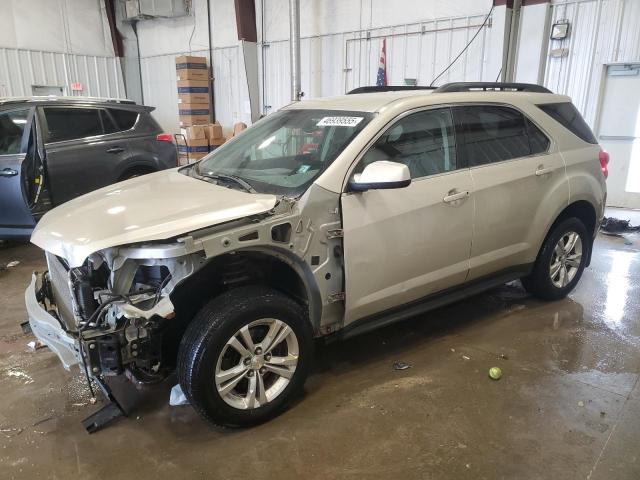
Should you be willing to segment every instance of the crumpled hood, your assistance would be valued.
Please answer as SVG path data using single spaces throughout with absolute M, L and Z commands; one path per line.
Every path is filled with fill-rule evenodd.
M 220 186 L 184 175 L 173 169 L 135 178 L 100 189 L 65 203 L 44 215 L 33 232 L 31 242 L 47 251 L 66 259 L 71 267 L 80 266 L 89 255 L 101 249 L 145 241 L 168 239 L 195 230 L 267 211 L 273 208 L 277 201 L 276 195 L 253 194 Z

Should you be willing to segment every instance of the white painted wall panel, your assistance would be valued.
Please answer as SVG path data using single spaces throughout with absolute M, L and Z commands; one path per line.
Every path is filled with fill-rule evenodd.
M 304 98 L 339 95 L 360 86 L 375 85 L 382 39 L 387 38 L 387 71 L 389 84 L 403 85 L 406 77 L 417 79 L 418 85 L 428 85 L 456 57 L 477 31 L 486 15 L 450 18 L 350 32 L 301 37 L 301 73 Z M 502 30 L 494 25 L 485 27 L 460 59 L 437 81 L 436 85 L 452 81 L 495 81 L 500 68 L 502 39 Z M 264 103 L 266 112 L 273 112 L 290 102 L 289 59 L 289 40 L 267 40 L 264 47 L 265 64 Z
M 579 0 L 581 1 L 554 2 L 552 6 L 552 23 L 561 20 L 568 20 L 571 24 L 571 35 L 563 41 L 550 41 L 549 50 L 560 48 L 568 48 L 568 55 L 561 58 L 548 57 L 546 61 L 544 84 L 555 92 L 569 95 L 590 125 L 595 128 L 604 65 L 613 62 L 636 62 L 640 60 L 640 3 L 636 0 Z
M 114 55 L 108 24 L 104 11 L 104 0 L 2 0 L 0 7 L 0 47 L 37 51 L 46 51 L 103 56 Z
M 248 90 L 245 79 L 243 58 L 240 45 L 231 47 L 214 48 L 213 54 L 214 70 L 214 87 L 216 116 L 228 134 L 234 123 L 241 121 L 251 124 Z M 174 133 L 179 131 L 179 126 L 177 96 L 177 86 L 175 72 L 175 54 L 168 54 L 142 58 L 141 61 L 145 104 L 156 107 L 153 115 L 166 131 Z M 208 56 L 208 49 L 189 52 L 197 56 Z
M 103 57 L 87 55 L 78 55 L 61 53 L 0 48 L 0 96 L 32 96 L 32 85 L 39 85 L 58 86 L 63 87 L 64 95 L 82 95 L 120 98 L 125 96 L 125 92 L 119 58 L 111 57 Z M 84 89 L 80 92 L 72 92 L 69 85 L 73 82 L 80 82 Z

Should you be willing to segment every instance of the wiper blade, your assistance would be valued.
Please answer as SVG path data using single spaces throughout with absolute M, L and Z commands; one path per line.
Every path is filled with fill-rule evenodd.
M 247 182 L 243 179 L 239 177 L 232 175 L 223 174 L 215 173 L 203 173 L 202 176 L 208 178 L 220 181 L 230 181 L 240 186 L 249 193 L 257 193 L 253 187 Z

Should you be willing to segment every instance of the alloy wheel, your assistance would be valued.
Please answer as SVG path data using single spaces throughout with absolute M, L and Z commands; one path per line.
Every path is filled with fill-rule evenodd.
M 556 245 L 552 254 L 549 269 L 549 275 L 554 286 L 558 288 L 564 288 L 574 279 L 580 267 L 582 259 L 582 242 L 578 233 L 570 231 L 561 236 Z
M 271 318 L 255 320 L 241 328 L 227 341 L 220 354 L 216 365 L 215 376 L 215 386 L 222 399 L 231 406 L 238 409 L 253 409 L 263 406 L 278 397 L 286 388 L 295 372 L 298 361 L 299 349 L 298 340 L 293 330 L 283 321 Z

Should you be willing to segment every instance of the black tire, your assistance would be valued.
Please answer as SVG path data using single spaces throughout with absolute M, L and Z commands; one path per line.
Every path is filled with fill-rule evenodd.
M 540 250 L 531 274 L 521 280 L 526 290 L 539 299 L 551 301 L 562 299 L 575 288 L 583 273 L 588 256 L 592 247 L 592 243 L 586 228 L 578 218 L 572 217 L 561 221 L 556 224 L 545 240 Z M 561 239 L 571 232 L 576 232 L 580 238 L 582 249 L 582 253 L 579 266 L 572 280 L 562 287 L 553 284 L 550 273 L 551 262 L 555 247 Z
M 309 370 L 313 354 L 313 334 L 305 308 L 284 294 L 265 286 L 246 286 L 229 291 L 215 298 L 202 307 L 188 327 L 181 341 L 177 364 L 177 376 L 182 389 L 192 406 L 208 421 L 218 426 L 247 427 L 261 423 L 279 414 L 301 391 Z M 218 392 L 214 380 L 218 360 L 228 340 L 243 327 L 254 321 L 266 318 L 274 318 L 286 323 L 295 333 L 299 349 L 297 366 L 287 386 L 270 402 L 252 409 L 243 410 L 229 405 Z
M 124 173 L 121 177 L 120 180 L 121 181 L 127 180 L 155 172 L 155 170 L 151 169 L 135 169 Z

